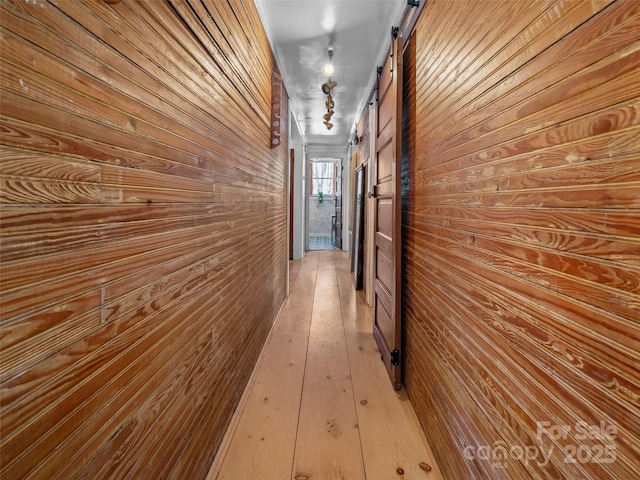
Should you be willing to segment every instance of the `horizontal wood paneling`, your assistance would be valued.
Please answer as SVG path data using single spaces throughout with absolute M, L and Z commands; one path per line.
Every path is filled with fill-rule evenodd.
M 2 287 L 0 293 L 0 413 L 2 417 L 1 478 L 204 478 L 286 292 L 286 133 L 279 148 L 269 149 L 271 75 L 276 66 L 254 5 L 239 1 L 121 2 L 83 1 L 40 3 L 5 1 L 0 2 L 1 48 L 0 250 Z
M 406 387 L 446 478 L 505 479 L 636 478 L 640 473 L 640 200 L 640 56 L 640 3 L 625 0 L 509 2 L 461 0 L 454 2 L 426 2 L 405 52 L 405 92 L 403 180 L 403 303 Z M 585 437 L 579 427 L 602 424 L 614 430 L 613 438 Z M 566 438 L 555 438 L 540 430 L 542 421 L 550 428 L 566 425 Z

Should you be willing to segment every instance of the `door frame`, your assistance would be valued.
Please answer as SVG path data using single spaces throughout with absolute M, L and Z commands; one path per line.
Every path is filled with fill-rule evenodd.
M 304 161 L 304 167 L 305 176 L 302 182 L 305 184 L 304 191 L 304 206 L 305 210 L 304 227 L 304 252 L 309 251 L 309 213 L 310 207 L 309 196 L 309 188 L 311 180 L 311 160 L 320 160 L 335 161 L 341 165 L 340 173 L 341 179 L 342 205 L 342 246 L 341 251 L 349 251 L 349 215 L 350 201 L 349 196 L 351 192 L 349 182 L 345 177 L 345 172 L 349 172 L 349 156 L 345 150 L 337 147 L 333 148 L 329 147 L 316 148 L 308 146 L 306 151 L 306 155 Z

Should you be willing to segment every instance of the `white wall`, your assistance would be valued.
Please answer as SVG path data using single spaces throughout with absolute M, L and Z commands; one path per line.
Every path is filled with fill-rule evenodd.
M 305 250 L 305 208 L 306 201 L 305 197 L 306 189 L 306 164 L 307 162 L 304 145 L 300 142 L 292 143 L 292 148 L 294 148 L 294 169 L 293 173 L 294 177 L 293 194 L 294 201 L 293 210 L 293 260 L 299 260 L 303 258 Z

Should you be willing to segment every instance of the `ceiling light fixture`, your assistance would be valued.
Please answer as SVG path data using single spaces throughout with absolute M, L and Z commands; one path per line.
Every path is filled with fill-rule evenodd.
M 323 64 L 322 67 L 322 72 L 325 76 L 330 77 L 334 74 L 335 70 L 333 63 L 332 65 L 333 47 L 329 47 L 328 50 L 329 61 Z
M 334 113 L 334 102 L 331 93 L 333 89 L 337 86 L 337 82 L 331 80 L 331 76 L 335 70 L 333 65 L 331 62 L 333 54 L 333 47 L 329 46 L 328 50 L 329 62 L 324 64 L 322 67 L 322 71 L 325 76 L 330 77 L 328 81 L 322 84 L 322 92 L 328 96 L 325 102 L 327 113 L 323 115 L 324 123 L 328 131 L 332 129 L 334 125 L 330 121 L 330 120 Z
M 329 82 L 325 82 L 322 86 L 322 90 L 324 94 L 330 94 L 332 89 L 336 87 L 337 86 L 337 82 L 333 81 L 327 81 Z
M 328 111 L 329 110 L 333 110 L 333 109 L 335 105 L 332 97 L 329 93 L 329 95 L 327 95 L 327 100 L 325 101 L 325 105 Z

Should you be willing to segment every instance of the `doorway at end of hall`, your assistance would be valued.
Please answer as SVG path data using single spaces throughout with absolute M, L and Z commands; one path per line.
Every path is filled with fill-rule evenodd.
M 341 159 L 327 158 L 311 158 L 309 164 L 309 185 L 307 226 L 308 230 L 308 250 L 342 250 L 342 228 L 341 163 Z

